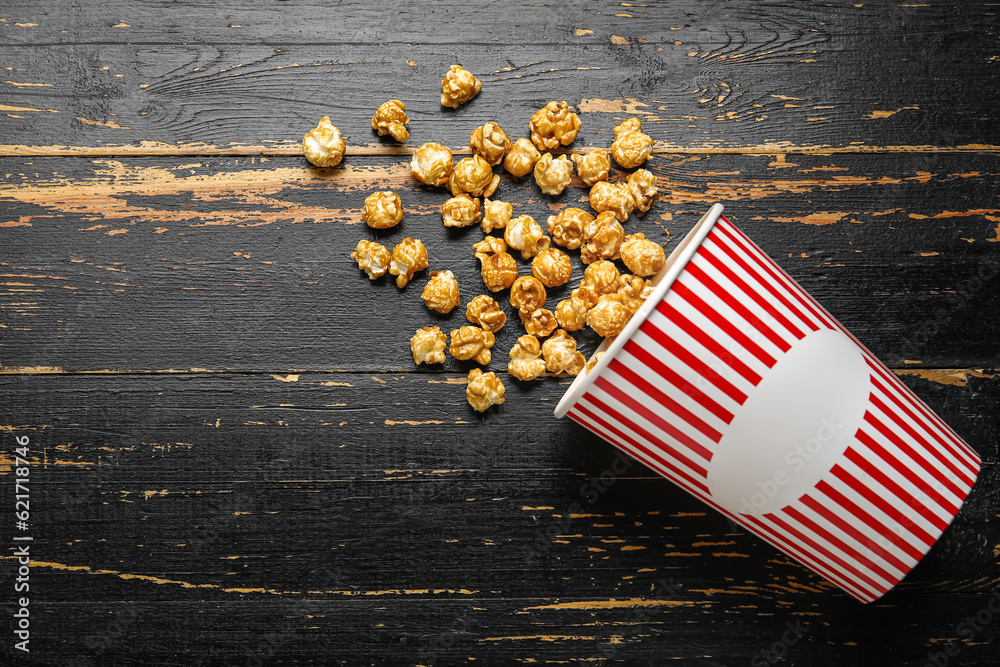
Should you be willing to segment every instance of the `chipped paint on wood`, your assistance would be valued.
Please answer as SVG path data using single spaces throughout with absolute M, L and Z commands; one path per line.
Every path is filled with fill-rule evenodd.
M 994 379 L 995 375 L 986 373 L 981 369 L 897 369 L 892 372 L 900 376 L 905 375 L 914 376 L 941 384 L 963 387 L 967 386 L 969 377 Z

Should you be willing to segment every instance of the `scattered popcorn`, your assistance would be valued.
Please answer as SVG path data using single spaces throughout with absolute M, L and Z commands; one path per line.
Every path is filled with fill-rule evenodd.
M 410 167 L 412 173 L 422 183 L 432 186 L 443 186 L 447 184 L 454 167 L 453 155 L 450 149 L 439 143 L 429 142 L 423 144 L 416 149 L 411 160 Z
M 484 233 L 488 234 L 495 229 L 501 229 L 506 227 L 512 216 L 513 209 L 512 204 L 505 202 L 486 198 L 484 205 L 484 214 L 481 226 Z
M 505 325 L 507 317 L 505 313 L 494 299 L 485 294 L 476 296 L 468 305 L 466 311 L 467 320 L 485 330 L 495 333 Z
M 586 304 L 588 309 L 596 305 L 598 298 L 603 295 L 616 293 L 619 287 L 620 274 L 613 262 L 606 260 L 599 260 L 586 267 L 583 278 L 578 289 L 572 292 Z
M 642 232 L 626 236 L 621 246 L 621 258 L 626 265 L 635 275 L 645 277 L 653 275 L 659 271 L 665 263 L 665 251 L 661 245 L 644 237 Z
M 586 315 L 589 307 L 585 301 L 580 297 L 579 288 L 572 291 L 570 298 L 559 301 L 557 305 L 555 315 L 559 326 L 568 331 L 574 331 L 582 329 L 586 323 Z
M 474 367 L 467 376 L 468 382 L 466 393 L 467 399 L 470 405 L 479 412 L 483 412 L 493 405 L 499 405 L 504 403 L 505 387 L 492 371 L 485 373 L 480 369 Z
M 510 351 L 509 356 L 508 373 L 520 381 L 527 381 L 534 380 L 546 370 L 546 362 L 540 358 L 541 352 L 541 347 L 537 338 L 532 335 L 525 335 L 520 337 Z
M 559 329 L 542 344 L 542 354 L 546 362 L 546 367 L 549 372 L 556 373 L 565 372 L 572 376 L 578 375 L 585 366 L 585 356 L 576 349 L 576 342 L 564 329 Z
M 355 249 L 350 255 L 352 259 L 356 260 L 359 268 L 367 273 L 369 279 L 373 280 L 384 275 L 388 268 L 390 260 L 390 255 L 387 249 L 381 244 L 362 239 L 358 243 Z
M 647 212 L 658 197 L 658 192 L 656 178 L 652 173 L 645 169 L 638 169 L 627 177 L 627 186 L 630 193 L 635 204 L 635 209 L 641 213 Z
M 612 144 L 611 153 L 617 163 L 625 168 L 633 168 L 641 165 L 651 156 L 653 141 L 651 137 L 641 131 L 641 119 L 633 117 L 628 119 L 617 125 L 614 129 L 615 139 Z
M 441 213 L 443 224 L 447 227 L 464 227 L 474 224 L 481 219 L 480 204 L 480 199 L 471 197 L 468 193 L 462 193 L 447 200 L 442 204 Z
M 622 243 L 625 237 L 624 229 L 610 210 L 601 213 L 584 228 L 584 244 L 581 249 L 581 261 L 586 265 L 602 259 L 618 259 Z
M 578 174 L 585 186 L 590 187 L 599 181 L 604 181 L 608 180 L 610 167 L 610 161 L 608 151 L 602 148 L 595 148 L 584 154 L 575 154 L 571 157 L 577 165 Z
M 371 120 L 372 129 L 377 131 L 379 136 L 390 134 L 396 141 L 404 142 L 410 135 L 406 127 L 409 120 L 405 112 L 405 104 L 398 100 L 391 100 L 380 105 Z
M 510 174 L 516 178 L 522 178 L 532 171 L 536 163 L 541 159 L 542 155 L 536 148 L 531 141 L 525 138 L 519 138 L 513 145 L 507 154 L 503 162 L 505 168 Z
M 362 218 L 369 227 L 377 229 L 391 228 L 399 224 L 403 218 L 403 209 L 399 195 L 391 191 L 382 191 L 371 194 L 366 198 L 362 211 Z
M 558 327 L 558 323 L 554 314 L 546 308 L 537 308 L 528 315 L 523 311 L 518 312 L 527 333 L 531 335 L 543 338 L 549 335 Z
M 532 260 L 532 273 L 547 289 L 568 283 L 572 276 L 572 263 L 569 255 L 555 247 L 549 247 L 541 250 Z
M 456 164 L 448 181 L 448 187 L 453 196 L 466 192 L 475 197 L 482 196 L 491 196 L 497 188 L 500 180 L 499 175 L 494 174 L 489 164 L 481 156 L 476 155 L 462 159 Z
M 599 181 L 591 189 L 589 199 L 591 207 L 599 213 L 607 211 L 612 211 L 620 222 L 626 222 L 635 205 L 626 183 L 612 183 L 605 181 Z
M 447 314 L 460 304 L 460 295 L 457 281 L 453 273 L 449 270 L 443 271 L 432 271 L 430 280 L 426 284 L 422 293 L 422 299 L 429 309 L 436 311 L 442 314 Z
M 545 153 L 539 161 L 534 165 L 534 175 L 535 181 L 545 195 L 559 195 L 569 186 L 572 179 L 573 169 L 572 163 L 564 154 L 555 159 L 551 153 Z
M 492 166 L 496 166 L 502 162 L 504 157 L 511 148 L 511 141 L 506 132 L 496 122 L 489 122 L 477 128 L 471 133 L 469 146 L 474 154 L 481 157 Z
M 587 361 L 586 368 L 587 372 L 592 371 L 594 367 L 600 360 L 606 352 L 606 350 L 601 350 L 596 352 L 592 358 Z
M 451 335 L 450 352 L 455 359 L 463 361 L 470 359 L 484 365 L 489 363 L 491 359 L 490 349 L 495 343 L 495 337 L 493 333 L 478 327 L 468 326 L 463 326 L 458 329 L 452 330 Z
M 556 149 L 561 145 L 566 146 L 573 142 L 581 126 L 581 122 L 579 116 L 571 111 L 568 104 L 564 101 L 556 102 L 551 100 L 541 109 L 535 112 L 529 122 L 532 141 L 539 151 Z
M 507 251 L 507 247 L 503 240 L 492 236 L 488 236 L 473 246 L 473 255 L 482 262 L 481 273 L 484 283 L 491 291 L 496 292 L 509 287 L 514 283 L 518 276 L 518 266 L 516 260 Z
M 587 325 L 591 327 L 598 335 L 605 337 L 619 335 L 632 314 L 619 295 L 616 293 L 600 295 L 597 304 L 588 311 L 586 318 Z
M 511 220 L 507 225 L 504 231 L 504 239 L 509 247 L 514 248 L 521 251 L 522 259 L 528 259 L 535 256 L 540 250 L 549 247 L 551 241 L 544 233 L 535 219 L 529 215 L 522 215 Z
M 405 237 L 392 249 L 389 273 L 396 277 L 396 285 L 401 288 L 406 286 L 416 272 L 428 268 L 428 257 L 426 249 L 421 241 L 410 237 Z
M 619 288 L 617 293 L 623 303 L 633 315 L 652 292 L 653 286 L 650 282 L 638 276 L 626 274 L 619 276 Z
M 459 65 L 452 65 L 442 81 L 441 105 L 456 109 L 462 104 L 469 101 L 480 92 L 482 85 L 481 81 L 474 76 L 468 71 Z
M 317 127 L 310 131 L 304 136 L 302 145 L 304 154 L 308 161 L 318 167 L 330 167 L 338 165 L 342 160 L 346 149 L 346 145 L 338 128 L 331 123 L 329 117 L 323 115 Z
M 585 226 L 594 220 L 594 216 L 579 208 L 569 207 L 554 216 L 550 216 L 547 221 L 547 228 L 552 237 L 552 242 L 571 250 L 581 247 L 583 240 Z
M 411 339 L 410 344 L 411 351 L 415 364 L 433 364 L 444 363 L 446 358 L 445 351 L 448 337 L 436 326 L 419 328 Z
M 528 316 L 536 309 L 544 306 L 547 295 L 544 285 L 536 278 L 532 276 L 521 276 L 511 286 L 509 298 L 511 304 L 519 313 L 523 317 Z

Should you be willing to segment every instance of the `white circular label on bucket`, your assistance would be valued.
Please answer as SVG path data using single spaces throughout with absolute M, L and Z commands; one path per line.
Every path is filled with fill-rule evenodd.
M 868 367 L 856 343 L 841 331 L 825 329 L 809 333 L 793 345 L 765 375 L 724 432 L 708 468 L 707 480 L 712 496 L 723 508 L 738 514 L 760 515 L 777 511 L 809 492 L 830 470 L 850 445 L 867 409 L 870 387 Z

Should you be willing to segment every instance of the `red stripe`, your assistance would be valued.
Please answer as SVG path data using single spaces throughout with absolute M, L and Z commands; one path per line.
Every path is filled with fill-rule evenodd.
M 677 326 L 754 386 L 761 382 L 761 377 L 714 339 L 710 337 L 687 318 L 670 305 L 664 299 L 655 308 L 669 321 Z
M 633 340 L 628 340 L 623 349 L 645 365 L 651 370 L 694 400 L 701 406 L 726 424 L 731 422 L 734 415 L 684 378 L 668 367 L 647 350 Z M 716 443 L 721 438 L 721 434 L 707 425 L 695 416 L 697 423 L 686 420 L 708 436 Z M 704 430 L 700 425 L 704 426 Z
M 641 416 L 707 462 L 711 461 L 712 455 L 711 451 L 687 434 L 671 424 L 653 410 L 646 402 L 635 397 L 631 393 L 611 382 L 605 377 L 601 376 L 596 379 L 594 386 L 601 389 L 637 414 Z M 665 407 L 679 415 L 686 410 L 667 397 L 622 365 L 618 359 L 613 359 L 609 367 L 614 372 L 641 389 L 643 394 L 648 394 L 656 401 L 663 402 Z M 664 449 L 676 454 L 678 458 L 687 459 L 679 450 L 664 443 Z M 707 474 L 703 465 L 690 465 L 703 474 Z M 659 438 L 653 438 L 652 441 L 659 442 Z M 688 413 L 694 420 L 698 418 Z
M 683 298 L 694 307 L 703 316 L 707 318 L 739 344 L 750 352 L 769 368 L 774 365 L 775 360 L 734 326 L 732 322 L 713 309 L 685 285 L 678 280 L 672 286 L 673 292 Z
M 806 495 L 801 500 L 806 506 L 845 533 L 860 545 L 904 575 L 910 569 L 883 547 L 869 537 L 858 530 L 835 512 L 824 506 L 813 497 Z M 902 577 L 890 576 L 892 580 L 898 581 Z
M 713 266 L 728 279 L 766 311 L 797 339 L 803 338 L 804 334 L 779 311 L 774 307 L 772 303 L 761 294 L 760 287 L 756 285 L 752 287 L 748 284 L 728 266 L 717 258 L 704 244 L 699 252 Z
M 722 376 L 658 327 L 648 319 L 640 327 L 640 331 L 646 335 L 671 354 L 687 365 L 739 405 L 743 404 L 746 400 L 747 396 Z
M 959 509 L 957 505 L 947 499 L 923 476 L 914 471 L 911 466 L 890 452 L 867 433 L 864 434 L 871 442 L 869 446 L 884 459 L 893 463 L 893 468 L 900 473 L 910 482 L 932 499 L 943 509 L 951 515 L 956 514 Z M 877 419 L 869 410 L 865 415 L 865 421 L 901 450 L 933 480 L 943 482 L 945 481 L 934 467 L 921 458 L 908 451 L 908 446 Z
M 690 261 L 686 268 L 687 272 L 709 289 L 715 298 L 719 298 L 741 317 L 769 340 L 783 352 L 787 352 L 791 345 L 782 338 L 766 323 L 749 310 L 740 300 L 707 274 L 695 261 Z
M 852 491 L 863 497 L 905 529 L 909 531 L 929 548 L 936 540 L 921 527 L 916 525 L 895 506 L 886 501 L 882 496 L 866 486 L 838 464 L 831 469 L 835 477 L 849 486 Z M 818 488 L 824 487 L 825 482 L 821 482 Z M 826 488 L 821 488 L 822 492 L 827 493 Z M 867 466 L 861 466 L 863 470 Z

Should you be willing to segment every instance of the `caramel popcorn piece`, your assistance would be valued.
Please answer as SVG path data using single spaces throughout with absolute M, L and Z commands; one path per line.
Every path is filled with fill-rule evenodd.
M 396 277 L 396 285 L 401 288 L 406 286 L 416 272 L 428 268 L 428 257 L 426 249 L 422 242 L 410 237 L 405 237 L 391 250 L 389 273 Z
M 511 285 L 510 300 L 511 305 L 523 315 L 528 316 L 537 309 L 543 307 L 547 296 L 545 287 L 538 279 L 532 276 L 521 276 Z
M 581 261 L 586 265 L 602 259 L 615 259 L 619 257 L 619 253 L 625 236 L 624 230 L 612 211 L 601 212 L 584 230 L 584 237 L 585 243 L 581 249 Z
M 403 220 L 403 210 L 400 198 L 397 194 L 391 191 L 382 191 L 371 194 L 366 198 L 362 211 L 362 218 L 370 228 L 381 229 L 394 227 Z
M 652 173 L 645 169 L 638 169 L 627 177 L 627 187 L 635 204 L 635 210 L 644 213 L 648 211 L 658 196 L 658 192 L 656 178 Z
M 613 262 L 606 260 L 599 260 L 586 267 L 580 287 L 573 291 L 574 295 L 585 303 L 588 309 L 595 306 L 599 297 L 608 294 L 613 294 L 618 291 L 620 274 Z
M 489 363 L 491 359 L 490 349 L 496 343 L 494 334 L 479 327 L 463 326 L 458 329 L 452 330 L 451 335 L 450 352 L 454 358 L 463 361 L 470 359 L 484 365 Z
M 381 244 L 362 239 L 351 254 L 351 258 L 357 261 L 358 267 L 368 275 L 369 279 L 373 280 L 384 275 L 388 268 L 390 260 L 390 255 L 387 249 Z
M 441 208 L 441 214 L 444 227 L 464 227 L 474 224 L 481 219 L 480 200 L 472 197 L 466 193 L 462 193 L 445 201 Z
M 510 351 L 509 356 L 508 373 L 520 381 L 527 381 L 534 380 L 546 370 L 546 362 L 540 358 L 541 352 L 541 347 L 538 339 L 532 335 L 525 335 L 520 337 Z
M 453 273 L 449 270 L 444 271 L 434 271 L 430 273 L 431 278 L 426 284 L 422 293 L 422 299 L 429 309 L 436 311 L 442 314 L 447 314 L 460 304 L 460 295 L 457 281 Z
M 391 100 L 378 107 L 371 121 L 372 129 L 377 131 L 379 136 L 390 134 L 397 142 L 404 142 L 410 136 L 406 126 L 409 120 L 405 112 L 405 104 L 398 100 Z
M 642 232 L 626 236 L 621 248 L 621 257 L 626 266 L 636 275 L 645 277 L 653 275 L 661 269 L 665 262 L 665 251 L 661 245 L 644 237 Z
M 641 131 L 641 120 L 637 118 L 630 118 L 617 125 L 614 129 L 615 139 L 612 144 L 611 153 L 617 163 L 625 168 L 633 168 L 641 165 L 650 157 L 654 143 L 651 137 Z
M 592 358 L 587 361 L 586 368 L 587 372 L 591 372 L 595 366 L 605 354 L 607 350 L 601 350 L 596 352 Z
M 573 142 L 581 125 L 580 117 L 571 111 L 568 104 L 564 101 L 557 102 L 551 101 L 534 113 L 529 123 L 532 141 L 539 151 L 556 149 L 561 145 L 566 146 Z
M 480 369 L 474 367 L 467 376 L 468 382 L 466 392 L 467 400 L 471 406 L 479 412 L 483 412 L 493 405 L 499 405 L 505 403 L 505 387 L 492 371 L 485 373 Z
M 539 161 L 534 165 L 534 174 L 535 182 L 546 195 L 560 195 L 565 188 L 569 186 L 572 179 L 573 167 L 572 163 L 564 154 L 555 159 L 551 153 L 545 153 Z
M 602 148 L 595 148 L 584 154 L 575 154 L 571 157 L 577 166 L 578 173 L 585 186 L 590 187 L 599 181 L 605 181 L 609 179 L 610 161 L 608 151 Z
M 589 307 L 585 301 L 580 297 L 579 288 L 572 292 L 570 298 L 559 301 L 556 308 L 555 315 L 559 326 L 569 331 L 574 331 L 582 329 L 586 323 L 586 315 Z
M 450 149 L 439 143 L 429 142 L 423 144 L 416 149 L 411 160 L 410 167 L 412 174 L 422 183 L 432 186 L 443 186 L 447 184 L 454 167 L 453 155 Z
M 346 149 L 346 145 L 338 128 L 332 124 L 329 117 L 323 115 L 317 127 L 305 134 L 302 145 L 304 154 L 308 161 L 318 167 L 330 167 L 338 165 L 342 160 Z
M 543 338 L 549 335 L 558 327 L 558 323 L 554 314 L 546 308 L 537 308 L 528 315 L 526 315 L 523 310 L 518 312 L 527 333 L 531 335 Z
M 540 251 L 532 260 L 532 273 L 545 287 L 550 288 L 564 284 L 572 278 L 572 263 L 570 257 L 564 252 L 554 247 L 548 247 Z
M 619 277 L 619 288 L 617 293 L 623 304 L 627 307 L 631 314 L 634 314 L 646 299 L 652 293 L 653 287 L 651 283 L 638 276 L 625 274 Z
M 605 181 L 599 181 L 591 189 L 589 199 L 591 207 L 599 213 L 607 211 L 612 211 L 620 222 L 626 222 L 635 205 L 627 185 L 623 183 L 612 183 Z
M 617 293 L 601 295 L 596 305 L 587 312 L 586 323 L 599 335 L 603 337 L 615 336 L 621 333 L 632 314 L 628 307 L 624 304 L 622 299 Z
M 513 208 L 511 203 L 486 198 L 484 205 L 484 214 L 481 226 L 484 233 L 488 234 L 495 229 L 501 229 L 506 227 L 512 216 Z
M 484 283 L 491 291 L 496 292 L 509 287 L 514 283 L 518 276 L 518 267 L 515 259 L 508 253 L 506 244 L 499 238 L 488 236 L 473 246 L 473 255 L 482 262 L 481 273 Z
M 448 337 L 436 326 L 419 328 L 411 339 L 410 344 L 411 351 L 415 364 L 433 364 L 444 363 L 446 358 L 445 351 Z
M 532 171 L 536 163 L 541 159 L 542 155 L 536 148 L 531 141 L 525 138 L 519 138 L 510 149 L 503 162 L 505 168 L 510 174 L 516 178 L 522 178 Z
M 492 196 L 499 184 L 499 175 L 494 174 L 488 162 L 478 155 L 462 159 L 455 165 L 448 182 L 448 187 L 454 197 L 462 193 L 468 193 L 474 197 L 485 196 Z
M 546 367 L 549 372 L 556 373 L 565 372 L 572 376 L 578 375 L 583 369 L 586 363 L 584 355 L 576 349 L 576 341 L 563 329 L 559 329 L 542 344 L 542 354 L 546 362 Z
M 482 85 L 481 81 L 460 65 L 452 65 L 442 81 L 441 105 L 456 109 L 462 104 L 469 101 L 480 92 Z
M 550 246 L 550 239 L 545 236 L 540 226 L 534 218 L 529 215 L 522 215 L 511 220 L 507 225 L 504 231 L 504 239 L 508 246 L 521 251 L 522 259 L 528 259 L 535 256 L 541 250 Z
M 569 207 L 554 216 L 550 216 L 547 221 L 547 228 L 552 237 L 552 241 L 559 245 L 571 250 L 578 248 L 582 245 L 585 227 L 594 220 L 594 216 L 579 208 Z
M 494 299 L 484 294 L 476 297 L 468 304 L 466 312 L 467 320 L 485 330 L 495 333 L 505 325 L 507 317 L 505 313 Z
M 511 141 L 506 132 L 496 122 L 489 122 L 477 128 L 471 133 L 469 146 L 474 154 L 481 157 L 492 166 L 500 164 L 511 147 Z

